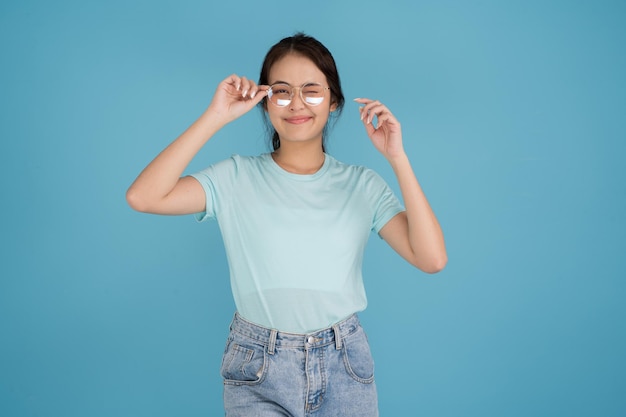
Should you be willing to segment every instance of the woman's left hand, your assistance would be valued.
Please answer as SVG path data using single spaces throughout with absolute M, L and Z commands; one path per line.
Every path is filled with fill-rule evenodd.
M 369 137 L 376 149 L 384 155 L 388 160 L 400 156 L 404 155 L 404 151 L 402 141 L 401 125 L 387 107 L 378 101 L 365 98 L 358 98 L 353 101 L 363 105 L 359 108 L 360 116 Z M 374 127 L 374 119 L 376 116 L 376 127 Z

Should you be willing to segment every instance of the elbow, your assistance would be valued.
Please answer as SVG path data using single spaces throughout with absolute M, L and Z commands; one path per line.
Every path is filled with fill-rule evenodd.
M 442 271 L 445 267 L 448 261 L 447 254 L 443 253 L 443 254 L 436 256 L 431 257 L 430 259 L 424 260 L 425 259 L 418 260 L 416 259 L 413 265 L 422 271 L 429 274 L 435 274 Z
M 148 207 L 145 201 L 142 197 L 140 193 L 131 186 L 126 193 L 126 200 L 128 204 L 133 210 L 144 213 L 148 212 Z
M 432 264 L 422 270 L 427 273 L 430 274 L 435 274 L 442 271 L 445 267 L 447 263 L 447 257 L 444 257 L 444 259 L 437 260 L 432 262 Z

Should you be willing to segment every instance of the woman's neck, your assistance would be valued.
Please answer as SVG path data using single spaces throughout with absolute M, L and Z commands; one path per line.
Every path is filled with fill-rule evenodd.
M 321 168 L 325 160 L 325 156 L 320 143 L 306 144 L 302 143 L 298 144 L 287 143 L 281 144 L 280 147 L 272 153 L 272 158 L 280 167 L 289 172 L 302 175 L 313 174 Z

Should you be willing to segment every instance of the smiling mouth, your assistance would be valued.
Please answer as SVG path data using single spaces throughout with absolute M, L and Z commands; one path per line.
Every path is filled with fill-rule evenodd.
M 286 119 L 286 122 L 293 124 L 301 124 L 306 122 L 312 119 L 312 118 L 307 116 L 304 116 L 300 117 L 294 117 Z

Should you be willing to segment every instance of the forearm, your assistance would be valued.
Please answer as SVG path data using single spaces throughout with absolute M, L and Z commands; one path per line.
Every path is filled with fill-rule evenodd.
M 426 269 L 435 270 L 441 270 L 447 261 L 444 238 L 440 225 L 414 173 L 409 160 L 404 152 L 400 155 L 389 160 L 398 181 L 405 206 L 408 226 L 408 240 L 417 264 L 422 265 L 427 265 Z
M 148 203 L 164 199 L 174 188 L 182 174 L 193 158 L 206 143 L 223 125 L 208 109 L 182 134 L 156 157 L 140 174 L 128 190 L 127 195 L 129 202 L 140 200 Z

